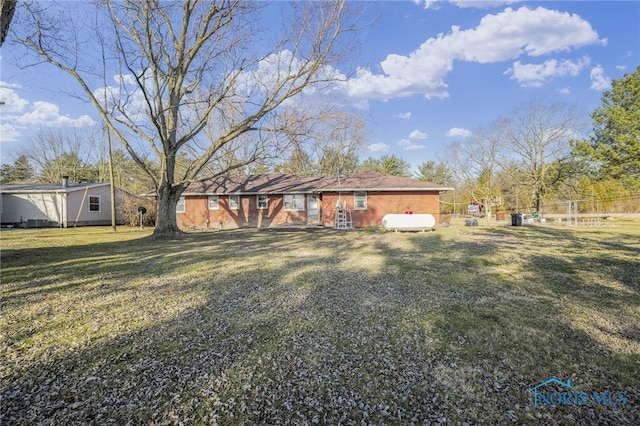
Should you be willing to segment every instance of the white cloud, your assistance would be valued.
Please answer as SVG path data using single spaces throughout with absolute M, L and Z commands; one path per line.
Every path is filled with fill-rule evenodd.
M 368 146 L 369 151 L 373 152 L 377 152 L 386 151 L 390 149 L 389 145 L 382 143 L 375 143 L 377 144 L 372 144 Z
M 558 90 L 558 93 L 565 95 L 569 95 L 571 92 L 569 87 L 565 87 Z
M 547 54 L 573 50 L 580 47 L 596 44 L 605 44 L 606 40 L 601 40 L 589 23 L 577 15 L 539 7 L 535 9 L 523 7 L 516 10 L 509 8 L 500 13 L 485 15 L 475 28 L 463 30 L 456 26 L 452 27 L 451 32 L 428 39 L 416 50 L 408 55 L 389 54 L 380 64 L 383 74 L 375 74 L 369 69 L 361 68 L 357 70 L 356 77 L 346 82 L 346 91 L 353 100 L 371 99 L 384 100 L 394 98 L 421 95 L 427 98 L 447 98 L 448 94 L 445 78 L 452 69 L 455 60 L 482 63 L 495 63 L 517 58 L 524 55 L 535 57 Z
M 455 127 L 450 129 L 449 129 L 447 133 L 446 134 L 447 137 L 455 137 L 464 138 L 468 137 L 472 135 L 472 132 L 466 129 L 462 128 Z
M 118 74 L 113 77 L 114 81 L 119 84 L 135 85 L 136 81 L 135 77 L 131 74 Z
M 625 71 L 627 70 L 627 66 L 625 65 L 616 65 L 616 69 L 620 71 Z
M 19 84 L 14 83 L 10 83 L 5 81 L 0 80 L 0 87 L 8 88 L 13 89 L 20 89 L 22 86 Z M 2 58 L 0 56 L 0 64 Z
M 13 142 L 18 140 L 20 133 L 12 124 L 4 123 L 0 125 L 0 142 Z
M 293 77 L 297 75 L 302 74 L 298 81 L 303 80 L 308 75 L 303 71 L 309 67 L 305 60 L 295 56 L 294 52 L 284 49 L 278 52 L 271 54 L 259 61 L 255 69 L 246 70 L 240 73 L 236 84 L 237 88 L 245 95 L 260 93 L 264 94 L 266 89 L 276 87 Z M 345 82 L 348 78 L 335 68 L 329 65 L 324 65 L 317 70 L 313 78 L 315 83 L 305 87 L 304 92 L 307 97 L 319 93 L 326 94 L 327 91 L 331 91 L 333 95 L 340 95 L 340 90 L 344 87 L 340 83 L 332 84 L 330 82 Z M 284 86 L 291 86 L 291 81 Z
M 488 8 L 501 6 L 507 4 L 517 3 L 522 0 L 449 0 L 449 3 L 455 5 L 460 8 Z M 444 2 L 444 0 L 414 0 L 415 3 L 422 6 L 426 9 L 438 9 L 438 3 Z
M 3 113 L 18 113 L 24 110 L 29 103 L 26 99 L 21 99 L 14 89 L 19 89 L 22 87 L 20 85 L 5 83 L 7 82 L 0 81 L 0 99 L 3 103 L 2 107 Z
M 590 74 L 591 82 L 592 82 L 591 87 L 592 90 L 603 91 L 611 89 L 611 79 L 608 77 L 606 75 L 603 68 L 599 65 L 591 70 Z
M 488 8 L 499 7 L 504 5 L 515 4 L 523 0 L 450 0 L 450 4 L 451 3 L 461 8 L 479 8 L 483 9 Z
M 418 150 L 426 148 L 426 146 L 421 144 L 416 144 L 407 139 L 401 139 L 398 143 L 399 146 L 404 150 L 410 151 L 411 150 Z
M 442 0 L 414 0 L 415 4 L 423 6 L 426 9 L 433 8 L 437 8 L 437 4 Z
M 99 88 L 94 91 L 94 96 L 103 103 L 106 101 L 107 107 L 111 109 L 116 108 L 125 110 L 127 117 L 132 118 L 136 121 L 140 117 L 144 117 L 143 120 L 147 117 L 148 105 L 135 77 L 131 74 L 118 74 L 113 76 L 115 84 Z M 148 92 L 152 95 L 155 93 L 153 87 L 151 71 L 147 70 L 140 76 L 141 82 L 145 85 Z
M 0 126 L 0 142 L 13 142 L 19 140 L 22 133 L 31 127 L 74 127 L 78 128 L 92 126 L 97 123 L 89 115 L 82 115 L 77 118 L 73 118 L 68 115 L 61 115 L 59 106 L 53 103 L 41 101 L 29 102 L 28 100 L 21 98 L 17 90 L 21 89 L 21 86 L 0 81 L 0 100 L 5 103 L 1 106 L 3 115 L 2 119 L 3 123 Z
M 256 69 L 246 71 L 240 74 L 238 81 L 238 87 L 242 88 L 244 93 L 252 93 L 257 90 L 261 91 L 266 87 L 273 87 L 279 82 L 290 76 L 295 74 L 301 67 L 301 63 L 290 50 L 285 49 L 270 55 L 259 61 Z
M 411 119 L 412 115 L 412 113 L 410 112 L 405 112 L 407 113 L 402 113 L 398 114 L 398 117 L 402 119 L 407 120 Z
M 66 115 L 60 115 L 58 106 L 49 102 L 37 101 L 33 103 L 33 110 L 17 117 L 17 122 L 24 125 L 59 127 L 85 127 L 97 124 L 92 118 L 87 115 L 83 115 L 76 119 L 70 117 Z
M 511 78 L 516 80 L 524 87 L 539 87 L 556 77 L 567 76 L 576 76 L 585 68 L 590 64 L 590 58 L 586 56 L 574 62 L 567 60 L 558 61 L 554 59 L 547 60 L 540 64 L 523 64 L 517 60 L 513 65 L 513 67 L 508 69 L 504 74 L 512 74 Z
M 428 136 L 428 134 L 424 132 L 422 132 L 416 129 L 410 133 L 409 138 L 414 139 L 426 139 Z

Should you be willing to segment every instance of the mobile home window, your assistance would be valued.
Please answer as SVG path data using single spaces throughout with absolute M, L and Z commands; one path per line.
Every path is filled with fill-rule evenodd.
M 267 209 L 268 207 L 268 202 L 267 195 L 257 195 L 257 209 Z
M 365 192 L 354 192 L 354 209 L 357 210 L 366 210 L 367 208 L 367 193 Z
M 180 197 L 176 205 L 176 212 L 179 213 L 184 213 L 185 211 L 185 197 Z
M 89 211 L 94 212 L 100 212 L 100 196 L 89 196 Z
M 304 194 L 291 194 L 289 195 L 284 195 L 284 210 L 304 210 Z
M 208 197 L 208 209 L 211 210 L 216 210 L 219 208 L 219 204 L 218 197 L 217 195 L 213 195 Z
M 234 210 L 238 210 L 239 208 L 239 196 L 237 195 L 229 195 L 229 209 Z

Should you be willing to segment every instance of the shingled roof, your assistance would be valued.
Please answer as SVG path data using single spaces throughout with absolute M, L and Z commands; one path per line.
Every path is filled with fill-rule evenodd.
M 335 177 L 309 177 L 286 174 L 246 175 L 222 176 L 202 182 L 190 184 L 182 195 L 231 194 L 286 194 L 323 192 L 356 191 L 440 191 L 454 190 L 453 188 L 411 178 L 394 176 L 372 172 L 366 172 L 352 176 L 339 178 Z
M 0 185 L 0 192 L 3 193 L 67 193 L 80 190 L 84 190 L 88 187 L 93 188 L 111 184 L 107 182 L 98 183 L 87 182 L 83 183 L 69 183 L 67 187 L 60 184 L 30 184 L 32 183 L 24 184 L 4 184 Z
M 188 186 L 182 195 L 215 194 L 270 194 L 293 193 L 302 193 L 317 192 L 319 188 L 324 185 L 324 178 L 299 176 L 288 174 L 269 174 L 265 175 L 245 175 L 221 176 L 213 179 L 198 183 L 193 183 Z
M 453 190 L 454 188 L 429 182 L 422 181 L 412 178 L 395 176 L 374 172 L 364 172 L 359 174 L 341 178 L 326 178 L 327 181 L 321 190 L 326 191 L 404 191 L 408 190 L 413 191 L 432 191 L 436 190 L 441 191 Z

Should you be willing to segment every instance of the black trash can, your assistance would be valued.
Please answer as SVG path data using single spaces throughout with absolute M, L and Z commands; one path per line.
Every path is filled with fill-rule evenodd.
M 514 226 L 522 226 L 523 215 L 520 213 L 512 213 L 511 216 L 511 225 Z

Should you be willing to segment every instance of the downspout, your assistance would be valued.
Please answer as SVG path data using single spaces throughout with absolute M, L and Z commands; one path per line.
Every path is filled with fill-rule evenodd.
M 68 228 L 68 193 L 67 191 L 69 180 L 68 176 L 63 176 L 62 181 L 62 187 L 64 191 L 60 194 L 61 196 L 61 200 L 62 206 L 60 226 L 63 228 Z
M 66 198 L 64 193 L 60 192 L 56 194 L 59 198 L 60 199 L 56 202 L 59 203 L 59 212 L 58 221 L 60 229 L 65 227 L 65 222 Z
M 340 208 L 343 208 L 342 203 L 341 197 L 341 193 L 340 189 L 341 185 L 340 173 L 339 170 L 337 175 L 338 185 L 338 189 L 339 187 L 338 194 L 338 204 Z M 336 207 L 338 207 L 337 205 Z
M 63 205 L 63 226 L 64 228 L 68 228 L 68 216 L 69 212 L 68 205 L 68 193 L 65 192 L 63 195 L 63 200 L 64 198 Z

